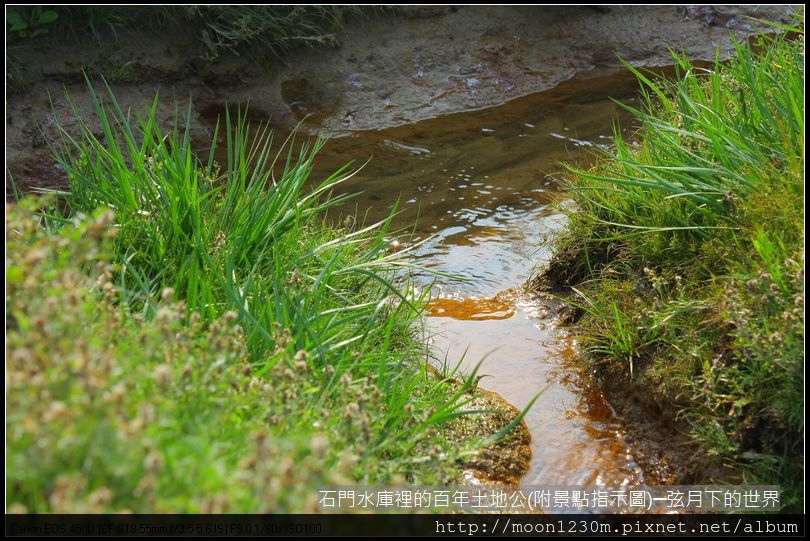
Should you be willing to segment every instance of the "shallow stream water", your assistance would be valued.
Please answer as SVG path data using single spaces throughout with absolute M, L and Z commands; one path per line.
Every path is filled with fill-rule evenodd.
M 423 284 L 434 282 L 427 324 L 437 358 L 470 370 L 480 362 L 481 387 L 496 392 L 521 410 L 542 390 L 525 419 L 532 437 L 532 462 L 522 482 L 527 485 L 602 485 L 615 487 L 654 481 L 645 477 L 625 439 L 621 421 L 598 391 L 581 386 L 571 361 L 574 345 L 543 302 L 520 289 L 536 267 L 550 256 L 544 242 L 563 222 L 550 202 L 563 196 L 558 183 L 563 162 L 588 165 L 601 147 L 610 147 L 617 124 L 626 135 L 632 128 L 632 116 L 613 100 L 637 106 L 634 81 L 624 75 L 591 76 L 566 82 L 554 90 L 517 99 L 499 107 L 444 116 L 386 130 L 334 134 L 319 156 L 317 178 L 344 165 L 347 155 L 367 164 L 342 187 L 347 192 L 362 192 L 351 204 L 367 221 L 385 219 L 397 200 L 401 209 L 396 225 L 406 227 L 416 222 L 416 240 L 432 237 L 415 251 L 419 263 L 426 268 L 464 278 L 460 280 L 424 273 L 415 278 Z

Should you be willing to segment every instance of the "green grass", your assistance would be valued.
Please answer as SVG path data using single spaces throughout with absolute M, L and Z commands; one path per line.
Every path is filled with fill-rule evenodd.
M 333 468 L 335 444 L 352 451 L 325 431 L 297 431 L 289 437 L 279 438 L 270 427 L 272 417 L 279 414 L 278 396 L 289 396 L 291 406 L 303 401 L 306 389 L 318 383 L 312 369 L 298 369 L 291 375 L 280 374 L 272 384 L 256 376 L 234 321 L 229 315 L 202 329 L 200 322 L 187 319 L 183 308 L 167 291 L 156 318 L 148 322 L 117 306 L 111 242 L 111 212 L 103 211 L 50 235 L 41 226 L 30 201 L 7 209 L 8 272 L 7 413 L 7 503 L 9 510 L 35 512 L 96 513 L 127 510 L 136 512 L 279 511 L 307 508 L 313 484 L 351 478 L 351 465 Z
M 366 8 L 357 6 L 234 6 L 198 6 L 186 7 L 182 16 L 186 21 L 198 26 L 211 55 L 217 55 L 222 50 L 235 50 L 244 46 L 281 56 L 292 48 L 300 46 L 334 46 L 338 44 L 334 31 L 340 28 L 345 18 L 364 14 Z
M 642 129 L 628 141 L 616 131 L 616 147 L 591 170 L 574 170 L 570 190 L 575 205 L 568 207 L 569 225 L 556 240 L 555 254 L 537 286 L 575 288 L 569 300 L 581 314 L 576 331 L 582 336 L 582 355 L 611 377 L 630 378 L 643 382 L 665 411 L 685 422 L 701 454 L 704 471 L 723 472 L 718 479 L 779 484 L 786 490 L 783 503 L 801 509 L 803 472 L 804 298 L 804 31 L 797 29 L 779 37 L 761 37 L 754 47 L 737 43 L 735 59 L 708 69 L 693 66 L 685 56 L 673 54 L 678 72 L 673 82 L 649 77 L 631 67 L 643 87 L 644 107 L 634 111 Z
M 282 55 L 299 46 L 334 46 L 338 44 L 335 33 L 347 18 L 377 11 L 382 8 L 357 6 L 229 6 L 83 6 L 52 6 L 45 10 L 40 6 L 13 6 L 6 11 L 16 24 L 11 26 L 9 37 L 12 41 L 29 40 L 43 34 L 54 32 L 72 39 L 86 39 L 89 35 L 101 45 L 109 41 L 116 41 L 127 29 L 145 26 L 167 30 L 178 25 L 187 28 L 198 38 L 201 56 L 214 59 L 224 51 Z
M 342 200 L 328 195 L 344 176 L 342 170 L 318 183 L 309 177 L 320 141 L 295 148 L 292 140 L 273 146 L 271 134 L 226 115 L 223 128 L 225 163 L 215 161 L 216 148 L 202 161 L 192 152 L 188 130 L 160 131 L 153 108 L 138 119 L 121 109 L 110 92 L 104 99 L 94 94 L 102 133 L 96 135 L 76 113 L 81 134 L 73 139 L 65 130 L 61 148 L 54 150 L 69 180 L 70 190 L 36 213 L 42 203 L 27 201 L 7 209 L 8 342 L 7 503 L 15 509 L 39 512 L 173 511 L 282 512 L 311 510 L 316 488 L 330 482 L 387 483 L 401 481 L 426 484 L 455 480 L 461 463 L 493 433 L 461 442 L 453 439 L 453 427 L 474 395 L 474 374 L 458 382 L 429 370 L 418 327 L 423 297 L 403 281 L 408 265 L 405 252 L 391 252 L 389 221 L 357 229 L 336 229 L 324 223 L 324 211 Z

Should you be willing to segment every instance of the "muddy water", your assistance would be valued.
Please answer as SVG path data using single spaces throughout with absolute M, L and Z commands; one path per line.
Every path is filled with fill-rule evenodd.
M 571 345 L 543 302 L 519 290 L 536 264 L 549 257 L 542 241 L 561 224 L 561 218 L 548 203 L 561 195 L 556 179 L 561 162 L 584 164 L 592 160 L 598 146 L 610 146 L 615 123 L 626 133 L 631 127 L 630 115 L 609 98 L 635 105 L 634 84 L 627 76 L 592 75 L 565 83 L 552 92 L 525 97 L 496 108 L 452 115 L 385 130 L 348 133 L 331 139 L 320 157 L 319 167 L 325 173 L 341 166 L 348 155 L 368 162 L 342 189 L 362 193 L 352 204 L 368 221 L 386 217 L 397 199 L 400 204 L 399 226 L 407 226 L 417 220 L 417 240 L 434 235 L 415 252 L 422 266 L 461 278 L 457 279 L 420 274 L 415 278 L 425 284 L 435 280 L 427 321 L 438 363 L 460 364 L 469 371 L 480 362 L 481 386 L 498 393 L 521 410 L 543 391 L 525 418 L 532 436 L 533 459 L 524 484 L 610 485 L 615 486 L 647 482 L 624 437 L 621 423 L 599 392 L 581 387 L 570 363 Z

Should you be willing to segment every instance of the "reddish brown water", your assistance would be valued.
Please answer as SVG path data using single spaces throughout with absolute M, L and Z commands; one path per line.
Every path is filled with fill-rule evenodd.
M 630 115 L 609 98 L 632 102 L 635 86 L 625 77 L 605 76 L 570 82 L 551 92 L 525 97 L 496 108 L 447 116 L 385 130 L 344 134 L 329 141 L 320 158 L 319 173 L 334 170 L 352 156 L 360 163 L 371 160 L 342 188 L 348 192 L 363 192 L 353 204 L 368 221 L 385 218 L 397 200 L 402 210 L 397 222 L 404 227 L 418 219 L 417 239 L 435 235 L 415 251 L 422 266 L 462 278 L 452 279 L 421 273 L 415 277 L 424 284 L 433 283 L 433 299 L 428 307 L 428 326 L 437 358 L 471 369 L 483 359 L 478 373 L 485 375 L 479 385 L 500 394 L 520 409 L 543 391 L 525 418 L 532 436 L 533 459 L 524 484 L 607 485 L 615 486 L 647 482 L 624 438 L 623 425 L 599 392 L 581 387 L 571 363 L 572 345 L 542 302 L 519 291 L 535 267 L 549 256 L 544 240 L 561 225 L 561 218 L 548 203 L 559 196 L 557 178 L 561 162 L 588 163 L 598 147 L 611 145 L 614 123 L 630 127 Z
M 447 317 L 462 321 L 476 321 L 509 319 L 515 315 L 515 310 L 510 304 L 496 298 L 490 299 L 476 299 L 468 298 L 464 299 L 440 298 L 434 298 L 427 304 L 427 317 Z

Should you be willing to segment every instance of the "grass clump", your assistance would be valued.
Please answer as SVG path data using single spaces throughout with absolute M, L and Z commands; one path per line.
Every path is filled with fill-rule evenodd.
M 9 335 L 7 357 L 11 359 L 7 427 L 9 472 L 7 502 L 33 512 L 78 511 L 280 512 L 311 511 L 317 488 L 331 482 L 439 484 L 456 478 L 460 464 L 483 440 L 455 442 L 451 427 L 474 397 L 474 376 L 456 382 L 452 374 L 435 376 L 426 364 L 424 347 L 417 338 L 421 299 L 409 286 L 393 282 L 408 262 L 391 250 L 387 222 L 359 229 L 327 227 L 324 211 L 341 201 L 327 196 L 342 177 L 342 171 L 314 185 L 309 177 L 319 142 L 294 152 L 290 140 L 275 154 L 269 132 L 260 129 L 255 137 L 242 118 L 224 118 L 224 163 L 216 161 L 216 147 L 203 162 L 191 151 L 188 129 L 160 132 L 153 108 L 138 120 L 122 110 L 111 93 L 103 100 L 93 93 L 102 129 L 98 135 L 79 119 L 80 135 L 73 139 L 66 131 L 57 155 L 71 188 L 42 212 L 32 213 L 29 202 L 7 210 Z
M 361 6 L 226 6 L 200 6 L 186 7 L 183 17 L 191 23 L 199 26 L 202 38 L 212 55 L 218 55 L 221 50 L 234 50 L 244 46 L 255 48 L 281 56 L 293 48 L 301 46 L 334 46 L 338 44 L 334 31 L 340 28 L 346 17 L 362 15 L 365 11 Z
M 735 59 L 708 69 L 697 68 L 681 55 L 673 55 L 679 72 L 674 81 L 652 79 L 632 68 L 642 84 L 645 108 L 634 111 L 642 127 L 637 138 L 627 142 L 617 130 L 615 150 L 589 171 L 576 171 L 570 187 L 575 205 L 568 207 L 569 227 L 557 238 L 556 253 L 537 285 L 573 287 L 569 302 L 579 311 L 578 331 L 582 338 L 582 353 L 604 376 L 642 382 L 670 417 L 683 419 L 700 450 L 703 480 L 714 471 L 717 479 L 777 484 L 784 487 L 783 504 L 797 506 L 802 500 L 803 459 L 804 147 L 804 33 L 798 28 L 784 36 L 760 38 L 754 47 L 737 43 Z

